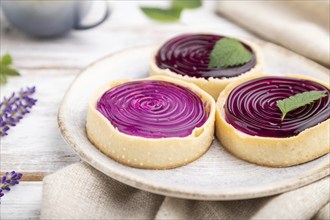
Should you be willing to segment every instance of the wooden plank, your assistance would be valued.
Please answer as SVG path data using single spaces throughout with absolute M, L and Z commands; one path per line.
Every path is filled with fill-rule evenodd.
M 51 173 L 45 172 L 37 172 L 33 171 L 35 172 L 24 172 L 22 173 L 23 175 L 21 179 L 21 181 L 28 181 L 26 182 L 31 181 L 42 181 L 44 177 L 50 174 Z M 0 176 L 2 176 L 6 173 L 4 172 L 0 172 Z
M 1 198 L 0 213 L 0 219 L 4 219 L 8 220 L 13 219 L 21 219 L 19 220 L 28 219 L 39 219 L 41 206 L 42 196 L 42 182 L 21 182 L 20 184 L 12 187 L 10 192 L 6 192 L 3 198 Z
M 169 27 L 165 26 L 147 26 L 143 25 L 135 26 L 129 26 L 125 29 L 121 27 L 115 27 L 111 26 L 107 29 L 103 31 L 87 32 L 88 33 L 73 32 L 69 34 L 67 38 L 63 38 L 47 41 L 36 42 L 15 31 L 7 33 L 2 33 L 1 43 L 3 52 L 8 51 L 15 57 L 15 65 L 20 68 L 57 69 L 77 69 L 82 68 L 93 61 L 106 55 L 112 52 L 140 45 L 145 45 L 158 43 L 167 39 L 179 33 L 196 31 L 198 30 L 202 32 L 209 31 L 221 32 L 222 28 L 227 26 L 206 24 L 202 26 L 191 26 L 181 25 Z M 246 35 L 242 32 L 232 29 L 231 34 Z

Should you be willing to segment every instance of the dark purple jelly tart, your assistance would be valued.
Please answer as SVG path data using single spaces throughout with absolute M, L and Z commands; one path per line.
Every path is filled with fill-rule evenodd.
M 284 77 L 264 77 L 244 83 L 236 87 L 229 95 L 225 107 L 226 121 L 237 129 L 247 134 L 257 136 L 282 138 L 294 136 L 308 128 L 310 128 L 328 119 L 330 112 L 330 93 L 328 88 L 314 81 Z M 308 105 L 306 105 L 288 113 L 284 120 L 281 120 L 281 112 L 276 103 L 276 101 L 287 98 L 296 94 L 313 90 L 320 91 L 325 91 L 328 95 Z
M 184 137 L 189 136 L 196 127 L 200 127 L 204 124 L 208 117 L 208 113 L 206 109 L 206 103 L 203 103 L 199 96 L 190 90 L 184 87 L 168 82 L 156 80 L 148 80 L 144 81 L 135 81 L 122 84 L 112 88 L 105 92 L 98 101 L 96 108 L 101 113 L 111 122 L 111 124 L 121 132 L 129 135 L 140 136 L 146 138 L 155 138 Z
M 295 75 L 289 75 L 287 76 L 267 76 L 252 80 L 231 85 L 222 92 L 217 103 L 218 112 L 216 116 L 218 133 L 217 131 L 217 136 L 221 143 L 230 151 L 237 156 L 246 160 L 259 164 L 279 167 L 293 165 L 305 162 L 316 158 L 329 152 L 330 148 L 329 126 L 330 122 L 330 94 L 329 85 L 306 77 Z M 278 104 L 278 100 L 287 100 L 300 94 L 305 94 L 312 91 L 322 93 L 323 97 L 289 111 L 283 119 L 283 113 Z
M 211 96 L 195 85 L 167 77 L 155 76 L 143 80 L 125 81 L 115 81 L 97 91 L 96 95 L 91 99 L 88 110 L 86 127 L 88 136 L 91 141 L 98 148 L 108 156 L 124 164 L 134 167 L 156 169 L 165 169 L 184 165 L 196 159 L 206 152 L 212 142 L 214 133 L 215 109 L 215 102 Z
M 166 42 L 158 51 L 156 55 L 156 63 L 159 68 L 164 69 L 168 69 L 180 75 L 207 79 L 211 77 L 216 78 L 228 78 L 240 75 L 252 69 L 256 64 L 256 57 L 252 49 L 249 45 L 242 43 L 245 48 L 253 54 L 252 59 L 248 63 L 238 66 L 227 68 L 222 67 L 214 68 L 209 68 L 208 66 L 210 58 L 210 54 L 216 42 L 224 37 L 224 36 L 207 34 L 194 34 L 196 35 L 187 34 L 185 35 L 181 35 Z
M 251 59 L 247 62 L 243 64 L 227 67 L 209 67 L 210 55 L 216 43 L 226 37 L 212 34 L 185 34 L 173 38 L 168 41 L 159 48 L 152 60 L 151 69 L 151 75 L 165 75 L 182 79 L 194 83 L 209 93 L 215 98 L 217 98 L 220 92 L 228 83 L 232 82 L 236 79 L 244 76 L 255 75 L 261 71 L 262 62 L 261 53 L 259 47 L 251 42 L 244 40 L 238 40 L 246 50 L 252 54 Z

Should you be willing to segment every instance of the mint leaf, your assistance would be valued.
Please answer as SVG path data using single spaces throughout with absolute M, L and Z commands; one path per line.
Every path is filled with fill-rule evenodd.
M 1 59 L 0 63 L 4 65 L 10 65 L 12 62 L 12 57 L 8 54 L 6 54 L 2 56 Z
M 194 9 L 202 6 L 202 0 L 172 0 L 171 7 L 166 9 L 150 7 L 140 7 L 140 8 L 145 15 L 154 20 L 160 21 L 163 22 L 175 22 L 179 20 L 183 9 Z
M 327 96 L 326 91 L 317 91 L 313 90 L 308 92 L 299 93 L 295 95 L 285 99 L 277 101 L 277 105 L 281 111 L 282 112 L 282 116 L 281 120 L 283 121 L 287 113 L 300 107 L 304 106 L 313 102 L 323 97 Z
M 11 65 L 13 61 L 11 56 L 10 54 L 6 54 L 2 56 L 1 55 L 0 62 L 0 84 L 4 84 L 7 83 L 7 76 L 20 76 L 20 73 L 15 69 L 10 67 L 10 63 Z
M 200 0 L 173 0 L 172 3 L 172 8 L 187 9 L 185 8 L 189 9 L 193 9 L 198 8 L 202 6 L 202 1 Z
M 5 75 L 14 76 L 20 76 L 20 73 L 16 70 L 4 65 L 0 64 L 0 73 Z
M 163 22 L 174 22 L 179 20 L 180 18 L 181 13 L 182 9 L 176 8 L 165 9 L 157 8 L 141 7 L 141 9 L 144 13 L 145 15 L 154 20 L 155 20 Z
M 252 53 L 244 47 L 242 43 L 235 39 L 229 38 L 223 38 L 219 40 L 218 40 L 214 46 L 210 54 L 210 61 L 208 67 L 211 68 L 217 68 L 221 67 L 224 68 L 242 65 L 248 62 L 252 59 Z

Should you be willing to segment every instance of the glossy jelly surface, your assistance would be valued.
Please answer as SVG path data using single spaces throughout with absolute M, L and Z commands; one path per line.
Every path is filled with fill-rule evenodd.
M 318 124 L 326 120 L 330 117 L 330 92 L 326 87 L 316 82 L 307 80 L 284 77 L 264 77 L 243 83 L 230 92 L 225 105 L 225 109 L 226 121 L 237 129 L 247 134 L 255 136 L 283 138 L 297 135 L 301 132 Z M 282 114 L 276 103 L 277 100 L 281 100 L 287 98 L 296 94 L 306 92 L 311 90 L 326 91 L 327 96 L 290 112 L 286 115 L 283 121 L 281 119 Z
M 168 41 L 161 47 L 156 55 L 156 63 L 159 68 L 164 69 L 168 69 L 176 73 L 181 75 L 207 79 L 211 77 L 216 78 L 220 78 L 224 77 L 228 78 L 237 76 L 250 70 L 256 65 L 256 58 L 254 54 L 252 59 L 246 64 L 239 66 L 227 68 L 209 68 L 208 66 L 210 59 L 210 54 L 216 42 L 224 36 L 205 34 L 186 34 L 175 37 Z M 243 44 L 244 47 L 253 53 L 252 49 L 247 44 Z
M 196 127 L 201 127 L 206 121 L 208 117 L 208 107 L 197 94 L 186 88 L 169 82 L 154 80 L 143 80 L 141 81 L 128 82 L 112 88 L 104 93 L 97 102 L 97 110 L 107 118 L 119 131 L 129 135 L 151 138 L 186 137 L 190 135 Z

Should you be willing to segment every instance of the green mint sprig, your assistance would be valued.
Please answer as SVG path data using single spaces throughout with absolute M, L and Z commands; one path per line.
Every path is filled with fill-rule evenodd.
M 189 9 L 194 9 L 198 8 L 202 6 L 202 1 L 200 0 L 173 0 L 171 4 L 172 8 Z
M 0 59 L 0 84 L 4 84 L 7 83 L 7 76 L 20 76 L 20 73 L 15 69 L 10 67 L 13 61 L 11 56 L 8 54 L 4 54 Z
M 317 91 L 313 90 L 308 92 L 299 93 L 295 95 L 285 99 L 277 101 L 277 105 L 281 111 L 282 112 L 282 116 L 281 120 L 283 121 L 287 113 L 300 107 L 304 106 L 313 102 L 326 96 L 327 96 L 326 91 Z
M 164 9 L 158 8 L 141 7 L 141 9 L 144 13 L 146 15 L 150 18 L 154 20 L 157 20 L 163 22 L 174 22 L 179 20 L 181 15 L 182 10 L 177 8 Z
M 156 20 L 162 22 L 175 22 L 179 20 L 181 16 L 181 12 L 185 9 L 194 9 L 202 6 L 202 1 L 200 0 L 172 0 L 171 6 L 170 8 L 166 8 L 146 7 L 140 7 L 143 13 L 151 19 Z
M 245 64 L 251 60 L 253 56 L 251 52 L 244 47 L 242 43 L 235 39 L 225 37 L 217 41 L 214 46 L 210 54 L 210 60 L 209 65 L 208 63 L 209 68 L 220 68 L 218 67 L 224 68 L 236 66 Z

